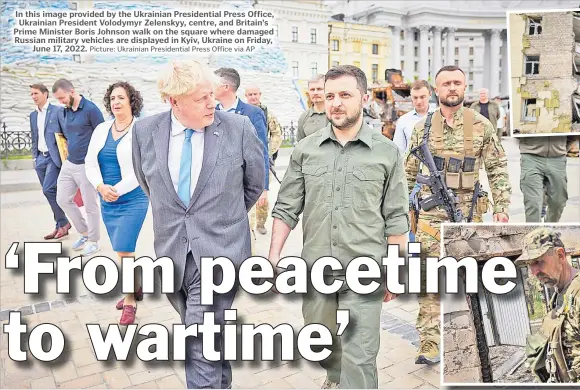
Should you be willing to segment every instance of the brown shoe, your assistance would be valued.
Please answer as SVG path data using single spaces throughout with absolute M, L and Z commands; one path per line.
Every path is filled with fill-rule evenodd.
M 44 236 L 44 240 L 50 240 L 54 239 L 57 234 L 58 234 L 59 228 L 57 228 L 51 233 Z
M 59 228 L 57 233 L 54 238 L 56 240 L 60 240 L 68 236 L 69 234 L 70 224 L 68 224 L 63 227 Z

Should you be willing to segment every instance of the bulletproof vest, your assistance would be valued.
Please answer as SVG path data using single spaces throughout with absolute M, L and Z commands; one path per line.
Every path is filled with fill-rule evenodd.
M 446 184 L 450 189 L 457 190 L 465 190 L 461 192 L 473 191 L 476 181 L 476 175 L 479 170 L 479 164 L 476 159 L 473 147 L 473 127 L 475 115 L 475 111 L 468 108 L 464 108 L 463 119 L 463 153 L 447 150 L 446 151 L 443 138 L 444 119 L 439 110 L 435 111 L 432 118 L 431 137 L 433 141 L 434 152 L 432 152 L 435 162 L 439 170 L 444 172 L 445 176 Z
M 580 377 L 580 369 L 571 369 L 568 365 L 562 342 L 562 334 L 564 322 L 568 313 L 575 311 L 580 310 L 580 274 L 579 272 L 571 282 L 565 293 L 562 306 L 557 309 L 555 307 L 558 294 L 554 294 L 549 304 L 550 311 L 544 319 L 539 333 L 528 336 L 526 348 L 527 359 L 532 371 L 542 382 L 561 383 L 577 382 Z

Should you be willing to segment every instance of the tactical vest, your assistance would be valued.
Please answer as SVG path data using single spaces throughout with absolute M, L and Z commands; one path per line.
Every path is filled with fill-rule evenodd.
M 463 110 L 463 153 L 446 150 L 444 142 L 444 118 L 438 109 L 433 114 L 431 124 L 430 138 L 432 138 L 434 151 L 432 153 L 434 159 L 438 157 L 444 160 L 443 171 L 447 187 L 452 189 L 462 204 L 469 203 L 472 201 L 476 180 L 480 167 L 480 162 L 476 157 L 473 145 L 474 138 L 473 132 L 475 117 L 475 111 L 466 107 Z M 474 211 L 476 216 L 480 216 L 488 211 L 489 203 L 489 199 L 486 192 L 481 191 L 476 203 Z M 450 172 L 449 161 L 452 158 L 458 159 L 462 162 L 456 172 Z M 473 158 L 475 162 L 473 168 L 468 171 L 464 171 L 464 162 L 466 157 Z
M 473 190 L 475 183 L 475 177 L 480 167 L 475 166 L 471 172 L 463 172 L 463 164 L 457 172 L 448 172 L 449 163 L 449 159 L 453 157 L 463 161 L 467 157 L 475 158 L 475 154 L 473 148 L 473 127 L 475 116 L 474 111 L 464 107 L 463 130 L 463 145 L 464 153 L 459 153 L 445 149 L 443 137 L 444 119 L 439 110 L 435 111 L 432 118 L 431 136 L 433 140 L 433 144 L 434 150 L 433 157 L 439 157 L 445 159 L 444 170 L 447 185 L 450 189 Z
M 576 310 L 580 310 L 580 273 L 578 273 L 571 282 L 563 299 L 562 305 L 559 309 L 555 309 L 555 305 L 558 294 L 554 294 L 550 302 L 549 306 L 551 310 L 543 320 L 540 333 L 527 336 L 526 354 L 528 363 L 532 372 L 543 382 L 554 383 L 574 383 L 580 381 L 580 368 L 572 369 L 567 365 L 566 356 L 562 343 L 562 334 L 564 322 L 567 314 Z

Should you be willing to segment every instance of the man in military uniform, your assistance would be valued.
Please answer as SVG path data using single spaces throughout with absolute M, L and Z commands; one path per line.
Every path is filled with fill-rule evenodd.
M 318 130 L 327 126 L 329 122 L 325 110 L 324 85 L 324 75 L 318 74 L 308 82 L 308 95 L 313 105 L 299 117 L 297 128 L 296 143 L 297 143 L 302 139 L 312 134 Z
M 464 71 L 454 66 L 443 66 L 436 75 L 436 91 L 440 101 L 440 107 L 431 114 L 431 127 L 428 146 L 433 156 L 444 160 L 444 167 L 443 171 L 447 186 L 459 197 L 457 206 L 466 217 L 471 211 L 475 183 L 479 182 L 479 168 L 485 167 L 493 196 L 494 206 L 494 222 L 507 222 L 511 188 L 507 171 L 507 159 L 493 126 L 488 119 L 473 110 L 463 106 L 464 95 L 466 87 Z M 421 293 L 419 297 L 419 311 L 417 323 L 421 343 L 415 363 L 426 364 L 440 362 L 439 350 L 440 334 L 440 308 L 438 295 Z M 441 205 L 428 211 L 420 210 L 415 237 L 415 241 L 421 243 L 422 256 L 440 256 L 440 223 L 451 220 Z M 405 159 L 409 194 L 413 190 L 420 167 L 420 161 L 409 153 L 422 142 L 427 117 L 423 118 L 415 125 Z M 488 203 L 486 197 L 478 198 L 473 211 L 473 221 L 481 221 L 482 214 L 486 212 Z M 451 171 L 450 157 L 464 161 L 457 173 Z M 431 195 L 430 187 L 423 184 L 418 196 L 423 199 Z M 429 175 L 428 167 L 422 167 L 422 174 Z M 422 277 L 422 289 L 426 288 L 424 271 Z
M 270 162 L 272 165 L 273 156 L 279 149 L 282 142 L 282 129 L 277 119 L 267 107 L 261 103 L 261 89 L 253 84 L 245 89 L 245 95 L 248 103 L 258 107 L 262 109 L 266 117 L 267 123 L 268 148 L 269 152 Z M 267 197 L 265 202 L 256 205 L 256 229 L 259 233 L 264 235 L 268 233 L 265 227 L 265 223 L 268 215 L 269 203 Z M 270 176 L 270 182 L 272 177 Z
M 364 123 L 362 116 L 363 105 L 367 102 L 367 80 L 363 71 L 351 64 L 331 68 L 326 75 L 326 111 L 331 123 L 299 143 L 294 150 L 280 188 L 277 201 L 272 212 L 273 222 L 269 260 L 276 269 L 285 243 L 292 229 L 296 227 L 301 215 L 304 241 L 301 257 L 305 260 L 309 269 L 321 257 L 332 256 L 341 263 L 342 269 L 326 269 L 323 276 L 326 284 L 346 281 L 345 271 L 350 261 L 360 256 L 368 256 L 380 263 L 387 254 L 387 243 L 406 248 L 409 227 L 408 210 L 408 196 L 401 154 L 394 143 Z M 378 283 L 381 287 L 369 294 L 357 294 L 344 282 L 337 293 L 327 294 L 316 291 L 311 284 L 307 294 L 302 294 L 303 301 L 302 310 L 305 324 L 322 324 L 335 334 L 337 330 L 336 313 L 338 309 L 349 310 L 350 324 L 341 336 L 333 340 L 332 355 L 320 362 L 328 374 L 322 388 L 346 388 L 365 389 L 378 387 L 377 357 L 380 344 L 380 320 L 385 281 L 384 272 Z
M 540 222 L 545 210 L 544 206 L 547 205 L 544 222 L 558 223 L 568 200 L 567 181 L 567 136 L 550 136 L 548 137 L 524 137 L 518 138 L 521 158 L 521 164 L 520 186 L 524 199 L 526 222 L 531 223 Z
M 580 383 L 580 272 L 568 262 L 564 245 L 560 238 L 560 233 L 546 227 L 542 227 L 532 231 L 525 236 L 521 255 L 514 263 L 520 266 L 527 266 L 529 270 L 542 284 L 555 289 L 555 293 L 550 302 L 547 314 L 542 323 L 541 332 L 528 337 L 527 354 L 529 368 L 544 382 Z

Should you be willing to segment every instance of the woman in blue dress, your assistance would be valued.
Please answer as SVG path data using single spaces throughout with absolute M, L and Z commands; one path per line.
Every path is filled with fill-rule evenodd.
M 148 211 L 149 203 L 148 197 L 139 185 L 133 169 L 132 158 L 132 128 L 143 107 L 143 100 L 140 93 L 133 86 L 126 82 L 118 82 L 109 86 L 104 96 L 104 105 L 114 119 L 103 122 L 95 128 L 89 145 L 85 162 L 87 177 L 99 193 L 101 201 L 101 213 L 113 248 L 120 260 L 124 257 L 133 257 L 138 237 Z M 134 323 L 137 306 L 135 302 L 143 298 L 142 288 L 136 277 L 134 286 L 136 293 L 128 294 L 116 304 L 117 309 L 123 310 L 119 324 L 126 325 Z

